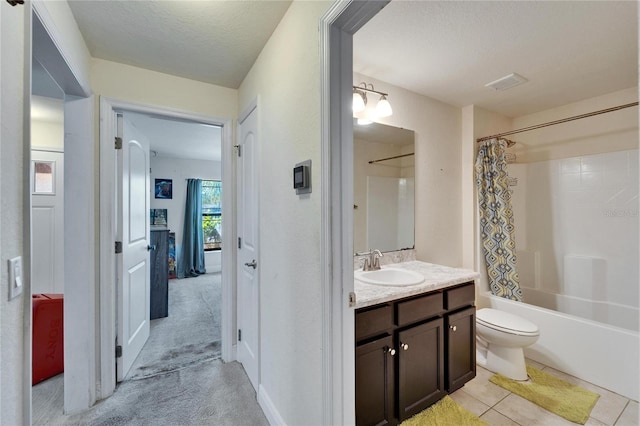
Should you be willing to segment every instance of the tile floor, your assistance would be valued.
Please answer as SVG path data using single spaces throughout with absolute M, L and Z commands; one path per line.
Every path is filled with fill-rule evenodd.
M 483 368 L 478 365 L 476 378 L 469 382 L 462 388 L 452 394 L 452 398 L 465 408 L 493 426 L 524 425 L 577 425 L 566 420 L 490 382 L 493 373 Z M 586 425 L 591 426 L 601 425 L 616 426 L 639 426 L 639 406 L 637 401 L 633 401 L 612 392 L 576 378 L 531 360 L 526 360 L 528 364 L 575 384 L 600 394 L 599 398 Z

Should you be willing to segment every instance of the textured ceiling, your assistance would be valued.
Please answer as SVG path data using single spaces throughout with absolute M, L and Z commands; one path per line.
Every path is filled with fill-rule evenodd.
M 122 63 L 231 88 L 238 88 L 262 49 L 290 5 L 290 1 L 243 1 L 118 1 L 70 0 L 69 4 L 92 56 L 98 58 Z
M 354 71 L 456 106 L 477 105 L 509 117 L 519 116 L 638 85 L 638 25 L 637 2 L 631 1 L 533 1 L 486 2 L 482 1 L 395 1 L 390 3 L 354 36 Z M 497 91 L 483 86 L 514 71 L 530 80 L 526 84 L 504 91 Z M 389 97 L 393 105 L 393 92 Z

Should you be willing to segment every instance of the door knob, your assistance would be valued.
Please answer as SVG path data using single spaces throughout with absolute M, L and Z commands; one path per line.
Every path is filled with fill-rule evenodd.
M 394 356 L 396 352 L 396 350 L 392 348 L 388 348 L 388 353 L 392 356 Z
M 401 347 L 404 351 L 408 350 L 409 346 L 408 344 L 402 343 L 401 343 L 400 347 L 401 345 Z
M 147 247 L 147 251 L 151 251 L 156 249 L 156 245 L 148 245 Z
M 450 329 L 454 332 L 457 330 L 457 326 L 453 325 L 450 325 Z
M 257 263 L 255 259 L 254 259 L 249 263 L 245 263 L 244 265 L 248 267 L 253 267 L 251 268 L 256 269 L 257 265 Z

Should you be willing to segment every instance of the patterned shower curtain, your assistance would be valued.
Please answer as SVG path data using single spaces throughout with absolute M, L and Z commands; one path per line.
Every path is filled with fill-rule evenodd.
M 206 273 L 204 255 L 204 239 L 202 225 L 202 181 L 199 179 L 187 179 L 187 188 L 183 234 L 183 241 L 180 261 L 178 265 L 178 278 L 193 277 Z
M 507 166 L 505 155 L 506 140 L 500 139 L 492 139 L 483 142 L 477 156 L 475 166 L 476 181 L 480 214 L 480 229 L 491 292 L 495 295 L 517 301 L 522 301 L 522 292 L 516 267 L 516 254 L 511 196 L 508 185 Z

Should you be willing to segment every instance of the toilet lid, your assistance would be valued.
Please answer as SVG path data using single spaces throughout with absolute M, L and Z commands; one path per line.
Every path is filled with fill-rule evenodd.
M 520 335 L 539 335 L 539 328 L 533 323 L 525 319 L 507 312 L 489 308 L 485 308 L 477 311 L 476 316 L 476 320 L 483 325 L 490 328 L 508 333 Z

